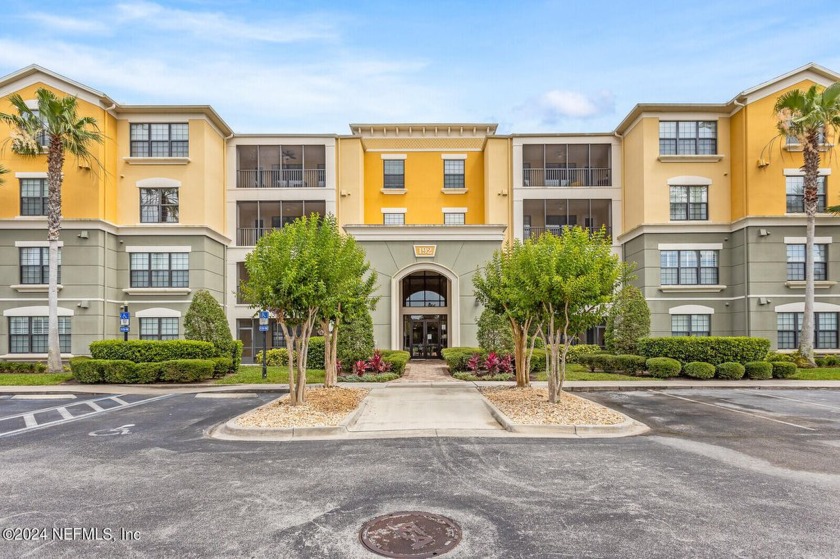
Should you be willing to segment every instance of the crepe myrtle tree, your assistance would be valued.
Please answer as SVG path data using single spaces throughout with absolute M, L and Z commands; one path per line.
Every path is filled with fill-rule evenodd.
M 549 401 L 557 404 L 565 378 L 568 351 L 577 334 L 603 322 L 622 278 L 627 276 L 626 267 L 612 251 L 610 237 L 604 229 L 592 232 L 576 226 L 565 230 L 561 236 L 543 235 L 523 254 L 522 289 L 527 300 L 539 302 L 543 339 L 545 343 L 548 378 Z
M 819 149 L 832 145 L 840 130 L 840 81 L 825 88 L 815 85 L 804 91 L 797 89 L 790 90 L 779 97 L 774 106 L 779 136 L 786 138 L 794 138 L 802 146 L 803 162 L 801 169 L 804 175 L 804 208 L 806 216 L 805 287 L 805 298 L 800 338 L 799 352 L 808 362 L 811 367 L 815 366 L 814 355 L 814 312 L 815 288 L 813 271 L 814 267 L 814 253 L 815 221 L 818 197 L 817 186 L 821 155 Z M 840 208 L 829 208 L 830 212 Z
M 62 372 L 58 324 L 58 256 L 61 222 L 61 194 L 65 156 L 68 152 L 88 168 L 93 168 L 93 163 L 100 166 L 92 150 L 93 144 L 102 143 L 103 137 L 94 118 L 89 116 L 82 117 L 78 116 L 78 105 L 76 96 L 58 97 L 48 89 L 40 88 L 35 92 L 38 108 L 30 108 L 20 95 L 14 94 L 8 98 L 15 112 L 10 113 L 0 113 L 0 120 L 11 128 L 10 143 L 13 152 L 24 157 L 39 158 L 46 152 L 48 195 L 47 224 L 47 239 L 49 243 L 48 286 L 48 372 Z

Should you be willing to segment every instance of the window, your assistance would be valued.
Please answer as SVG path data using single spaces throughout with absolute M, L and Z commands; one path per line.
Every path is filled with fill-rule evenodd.
M 135 288 L 186 288 L 189 284 L 189 253 L 130 253 L 130 287 Z
M 819 126 L 817 134 L 817 143 L 823 145 L 826 141 L 824 126 Z M 790 135 L 786 137 L 786 145 L 800 145 L 799 137 Z M 790 125 L 792 121 L 788 121 L 788 125 Z
M 523 186 L 611 186 L 611 156 L 612 146 L 608 144 L 526 144 L 522 146 L 523 160 Z
M 45 285 L 49 283 L 49 249 L 45 247 L 20 248 L 20 280 L 21 284 L 28 284 Z M 57 283 L 61 284 L 61 250 L 59 247 L 58 254 L 58 276 Z
M 712 121 L 660 121 L 660 155 L 713 155 L 717 153 L 716 136 L 716 122 Z
M 140 340 L 173 340 L 178 339 L 179 335 L 178 318 L 140 318 Z
M 37 133 L 35 138 L 41 148 L 46 149 L 49 147 L 49 137 L 46 128 L 45 124 L 43 129 Z M 38 109 L 32 109 L 31 111 L 34 116 L 39 119 L 43 121 L 40 116 L 40 113 Z
M 48 187 L 46 179 L 21 179 L 20 184 L 21 197 L 20 206 L 20 215 L 25 216 L 43 216 L 47 215 L 48 207 Z
M 465 213 L 444 213 L 444 225 L 465 225 Z
M 464 160 L 444 160 L 444 188 L 457 188 L 461 189 L 465 188 L 465 164 Z
M 786 176 L 786 213 L 805 213 L 804 198 L 804 176 Z M 826 176 L 819 176 L 817 180 L 817 212 L 826 212 Z
M 710 321 L 711 315 L 703 314 L 698 314 L 694 315 L 671 315 L 671 326 L 672 336 L 710 336 Z
M 660 262 L 661 285 L 717 285 L 719 280 L 718 267 L 718 250 L 688 250 L 682 251 L 668 250 L 661 251 Z
M 383 225 L 405 225 L 405 214 L 401 213 L 383 213 Z
M 384 188 L 388 188 L 405 189 L 405 181 L 404 160 L 384 160 Z
M 447 278 L 434 272 L 416 272 L 411 274 L 402 280 L 402 285 L 403 307 L 447 307 L 447 300 L 448 282 Z
M 10 317 L 9 322 L 10 341 L 9 346 L 9 353 L 48 353 L 48 317 L 44 316 L 34 317 Z M 65 353 L 70 353 L 71 344 L 70 331 L 70 317 L 59 315 L 58 319 L 60 352 Z
M 779 349 L 796 349 L 799 345 L 799 341 L 804 313 L 777 313 L 777 344 Z M 838 313 L 824 312 L 815 314 L 815 331 L 814 335 L 815 349 L 838 349 Z
M 672 221 L 683 220 L 708 220 L 708 186 L 670 186 L 670 217 Z
M 141 223 L 178 223 L 179 219 L 179 193 L 177 188 L 158 188 L 144 189 L 140 188 L 140 219 Z
M 790 281 L 803 281 L 806 279 L 805 274 L 805 253 L 806 245 L 802 244 L 787 244 L 787 279 Z M 827 279 L 827 245 L 823 244 L 814 244 L 814 279 L 818 281 L 823 281 Z
M 130 157 L 189 157 L 189 132 L 187 123 L 170 124 L 166 123 L 159 124 L 130 124 Z

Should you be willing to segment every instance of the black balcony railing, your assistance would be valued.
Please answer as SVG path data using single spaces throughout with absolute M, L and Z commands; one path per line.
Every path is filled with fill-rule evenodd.
M 611 186 L 611 168 L 525 168 L 523 172 L 523 185 L 528 188 L 537 186 L 546 187 L 599 186 Z
M 237 188 L 294 188 L 317 187 L 325 187 L 325 169 L 273 169 L 269 170 L 259 169 L 252 170 L 237 170 Z
M 555 226 L 539 227 L 525 226 L 523 239 L 538 239 L 542 234 L 547 233 L 557 236 L 561 235 L 572 226 Z M 583 227 L 591 232 L 599 231 L 602 227 Z M 606 234 L 611 237 L 612 235 L 611 227 L 605 227 Z

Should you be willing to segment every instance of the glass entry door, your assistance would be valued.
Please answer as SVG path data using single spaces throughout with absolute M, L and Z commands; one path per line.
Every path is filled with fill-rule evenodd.
M 412 358 L 429 359 L 440 358 L 440 350 L 446 346 L 446 315 L 411 315 L 406 317 L 404 325 L 407 343 L 405 349 L 410 352 Z

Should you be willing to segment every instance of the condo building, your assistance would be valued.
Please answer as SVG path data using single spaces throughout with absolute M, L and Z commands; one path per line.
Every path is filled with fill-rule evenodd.
M 786 90 L 834 83 L 840 76 L 813 63 L 716 104 L 638 104 L 611 133 L 498 134 L 494 123 L 351 123 L 348 134 L 236 134 L 210 106 L 126 106 L 91 88 L 34 65 L 0 79 L 0 111 L 13 111 L 7 96 L 17 93 L 34 106 L 36 88 L 78 97 L 81 115 L 95 117 L 106 138 L 93 148 L 98 163 L 89 168 L 68 157 L 64 169 L 59 305 L 62 352 L 67 356 L 87 354 L 90 341 L 119 337 L 119 310 L 126 304 L 131 312 L 130 339 L 175 339 L 183 336 L 183 316 L 196 289 L 208 289 L 225 308 L 233 335 L 244 342 L 247 363 L 264 344 L 253 309 L 242 301 L 237 286 L 248 277 L 243 260 L 262 236 L 307 214 L 334 214 L 343 230 L 356 238 L 379 278 L 373 322 L 377 347 L 409 350 L 413 358 L 436 357 L 443 347 L 476 345 L 476 321 L 482 310 L 473 293 L 473 275 L 503 243 L 561 233 L 569 226 L 608 230 L 616 254 L 636 265 L 636 280 L 652 310 L 652 335 L 747 335 L 768 337 L 779 350 L 796 348 L 803 306 L 805 227 L 801 145 L 777 135 L 772 104 Z M 32 359 L 46 356 L 46 155 L 24 159 L 5 146 L 0 161 L 8 170 L 0 196 L 0 359 Z M 830 246 L 839 226 L 825 208 L 840 203 L 840 193 L 831 190 L 831 176 L 840 171 L 830 143 L 823 144 L 815 270 L 817 350 L 838 350 L 840 252 Z M 581 334 L 587 343 L 602 343 L 603 327 Z M 267 346 L 282 345 L 282 333 L 272 323 Z M 0 126 L 0 138 L 9 138 L 10 130 Z

